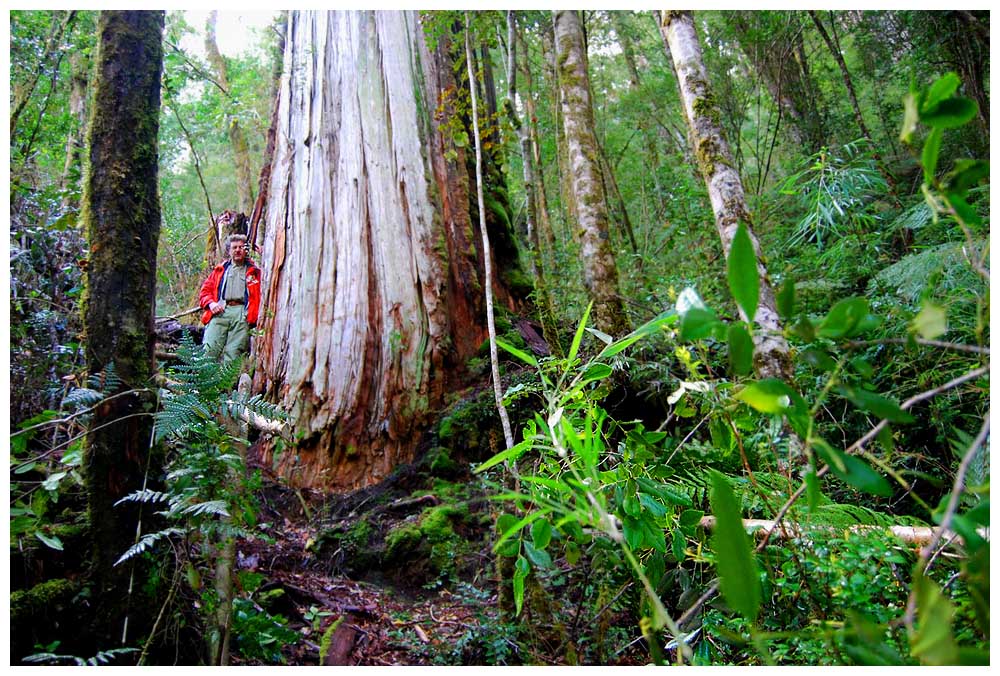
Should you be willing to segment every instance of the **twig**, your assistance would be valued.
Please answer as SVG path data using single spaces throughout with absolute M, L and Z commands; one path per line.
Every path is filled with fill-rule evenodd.
M 986 355 L 990 355 L 990 348 L 986 347 L 913 337 L 913 342 L 921 345 L 937 347 L 958 351 L 967 352 Z M 850 341 L 845 345 L 849 348 L 854 348 L 885 344 L 909 344 L 911 339 L 897 338 L 886 338 L 878 340 Z

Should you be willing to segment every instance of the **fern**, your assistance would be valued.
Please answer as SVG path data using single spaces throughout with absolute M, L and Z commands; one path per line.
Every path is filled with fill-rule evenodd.
M 152 547 L 156 542 L 174 535 L 186 535 L 185 531 L 181 529 L 172 527 L 144 535 L 117 560 L 113 565 L 117 566 Z
M 116 657 L 138 651 L 136 648 L 116 648 L 99 652 L 90 658 L 82 658 L 70 655 L 61 655 L 47 652 L 43 653 L 36 653 L 23 658 L 22 662 L 42 664 L 72 664 L 76 666 L 95 666 L 106 665 L 112 662 Z
M 141 503 L 162 502 L 170 500 L 171 496 L 169 494 L 149 489 L 144 489 L 127 495 L 116 502 L 115 507 L 125 502 L 137 502 Z
M 100 391 L 88 388 L 82 387 L 73 389 L 63 398 L 62 405 L 64 408 L 69 407 L 75 410 L 80 410 L 93 406 L 102 400 L 105 395 Z

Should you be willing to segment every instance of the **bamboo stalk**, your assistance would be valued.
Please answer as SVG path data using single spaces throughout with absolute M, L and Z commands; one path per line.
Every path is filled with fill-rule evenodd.
M 805 536 L 811 533 L 862 532 L 887 531 L 909 544 L 924 545 L 936 537 L 961 542 L 961 537 L 952 530 L 935 527 L 904 526 L 904 525 L 881 526 L 858 524 L 843 528 L 835 526 L 818 524 L 800 524 L 795 522 L 754 519 L 743 519 L 744 529 L 750 531 L 756 536 L 761 537 L 767 535 L 781 539 L 789 539 Z M 715 529 L 716 517 L 709 515 L 700 520 L 699 525 L 708 530 Z M 980 528 L 977 532 L 986 539 L 989 540 L 989 528 Z

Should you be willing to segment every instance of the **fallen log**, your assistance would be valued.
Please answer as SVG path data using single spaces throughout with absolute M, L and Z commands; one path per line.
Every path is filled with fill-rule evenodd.
M 810 524 L 806 525 L 785 521 L 778 522 L 758 519 L 742 519 L 744 528 L 758 537 L 762 537 L 770 533 L 772 537 L 787 539 L 806 536 L 812 532 L 822 531 L 827 533 L 885 531 L 890 532 L 905 542 L 917 545 L 927 544 L 941 529 L 937 527 L 924 527 L 896 525 L 886 527 L 860 524 L 850 526 L 845 528 L 821 524 Z M 701 518 L 699 525 L 707 530 L 714 529 L 716 522 L 716 517 L 709 515 Z M 945 529 L 943 537 L 961 542 L 961 537 L 953 531 Z M 985 539 L 989 540 L 989 528 L 981 528 L 977 531 Z

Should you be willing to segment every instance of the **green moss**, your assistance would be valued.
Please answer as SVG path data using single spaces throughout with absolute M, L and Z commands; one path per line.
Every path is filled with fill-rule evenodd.
M 460 466 L 456 461 L 452 459 L 448 448 L 438 446 L 432 448 L 428 453 L 428 460 L 429 470 L 432 475 L 442 477 L 454 476 L 458 471 Z
M 442 505 L 425 509 L 416 521 L 401 524 L 389 532 L 385 541 L 384 564 L 388 566 L 407 566 L 409 574 L 419 576 L 423 572 L 425 576 L 434 575 L 440 576 L 454 573 L 457 556 L 469 546 L 454 530 L 454 523 L 463 521 L 468 518 L 468 509 L 464 506 Z M 422 566 L 421 561 L 427 562 Z
M 332 643 L 332 639 L 336 631 L 344 621 L 345 616 L 341 616 L 330 625 L 325 631 L 322 638 L 319 651 L 320 657 L 319 661 L 322 666 L 325 662 Z
M 21 590 L 13 592 L 10 597 L 11 621 L 12 626 L 28 626 L 41 620 L 58 607 L 71 601 L 77 590 L 75 584 L 67 579 L 62 578 L 45 581 L 27 590 Z

